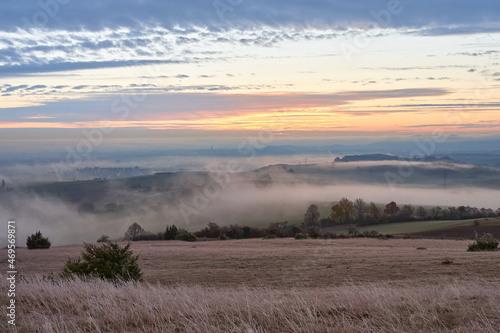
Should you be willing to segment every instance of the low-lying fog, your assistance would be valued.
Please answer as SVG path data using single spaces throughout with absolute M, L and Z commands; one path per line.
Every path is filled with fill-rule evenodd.
M 201 157 L 193 156 L 148 156 L 141 158 L 133 157 L 129 159 L 124 158 L 116 159 L 89 160 L 71 164 L 63 162 L 40 163 L 36 162 L 30 163 L 16 163 L 0 166 L 0 179 L 4 179 L 11 184 L 20 185 L 38 181 L 56 181 L 61 180 L 56 173 L 61 170 L 64 171 L 63 180 L 70 181 L 74 179 L 79 179 L 84 180 L 89 178 L 79 178 L 76 170 L 86 168 L 131 168 L 138 167 L 142 169 L 147 169 L 150 174 L 162 172 L 199 171 L 210 170 L 220 165 L 226 165 L 232 161 L 237 161 L 241 171 L 247 170 L 251 170 L 275 164 L 286 164 L 295 165 L 307 163 L 309 164 L 331 162 L 339 155 L 302 155 L 272 156 L 253 156 L 250 151 L 248 154 L 237 157 L 225 157 L 205 156 Z
M 17 195 L 8 200 L 2 199 L 0 203 L 0 221 L 16 219 L 18 245 L 24 246 L 27 235 L 39 230 L 52 241 L 53 245 L 73 244 L 83 242 L 94 242 L 103 234 L 109 235 L 112 239 L 121 237 L 130 224 L 137 222 L 149 232 L 163 232 L 167 224 L 173 224 L 191 230 L 198 230 L 209 222 L 215 222 L 221 225 L 237 224 L 265 226 L 272 222 L 279 222 L 287 220 L 291 224 L 300 224 L 307 207 L 312 203 L 320 204 L 323 217 L 329 215 L 329 205 L 343 197 L 351 199 L 362 198 L 366 201 L 384 204 L 394 200 L 397 204 L 454 206 L 464 205 L 496 209 L 500 207 L 499 191 L 474 188 L 447 189 L 421 189 L 405 187 L 392 188 L 388 186 L 344 185 L 313 186 L 305 184 L 295 185 L 276 184 L 260 188 L 250 183 L 231 182 L 223 188 L 212 185 L 195 189 L 193 196 L 184 198 L 174 202 L 163 201 L 161 193 L 144 194 L 141 202 L 147 202 L 139 208 L 125 209 L 125 214 L 94 213 L 79 214 L 76 206 L 54 198 L 43 197 L 33 194 Z M 6 226 L 4 223 L 0 235 L 3 243 L 6 236 Z

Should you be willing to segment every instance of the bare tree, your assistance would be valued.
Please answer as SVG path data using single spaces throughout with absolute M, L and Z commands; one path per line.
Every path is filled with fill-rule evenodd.
M 368 205 L 362 198 L 357 198 L 354 202 L 354 208 L 356 212 L 357 219 L 360 221 L 363 221 L 366 214 L 367 213 Z
M 380 218 L 381 213 L 377 206 L 372 202 L 370 202 L 368 209 L 368 213 L 369 217 L 375 220 Z
M 407 218 L 411 218 L 413 216 L 415 209 L 412 205 L 411 205 L 408 204 L 403 206 L 400 212 L 401 215 Z
M 133 223 L 133 224 L 129 226 L 129 227 L 125 233 L 124 238 L 127 240 L 135 240 L 139 237 L 145 234 L 145 230 L 137 223 Z
M 416 210 L 417 217 L 418 215 L 422 220 L 427 217 L 427 212 L 425 208 L 421 206 L 419 206 Z
M 304 216 L 304 226 L 318 226 L 319 224 L 320 213 L 317 205 L 315 204 L 311 204 L 307 209 L 307 210 Z

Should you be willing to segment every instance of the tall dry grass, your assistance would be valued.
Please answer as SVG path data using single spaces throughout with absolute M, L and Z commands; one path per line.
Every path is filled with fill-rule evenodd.
M 357 285 L 347 285 L 343 287 L 291 289 L 285 286 L 281 288 L 214 288 L 181 286 L 169 287 L 159 285 L 126 283 L 118 286 L 102 281 L 50 281 L 39 277 L 18 281 L 17 292 L 17 332 L 204 332 L 253 332 L 468 332 L 498 332 L 500 325 L 500 280 L 490 282 L 478 279 L 463 281 L 448 279 L 395 285 L 388 283 Z M 1 276 L 1 303 L 6 304 L 6 276 Z M 7 326 L 4 319 L 0 326 L 0 330 L 7 332 Z

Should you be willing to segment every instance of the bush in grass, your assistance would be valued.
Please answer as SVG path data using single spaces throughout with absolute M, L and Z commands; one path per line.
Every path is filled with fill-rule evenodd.
M 46 249 L 50 248 L 51 244 L 47 237 L 43 237 L 41 232 L 39 231 L 38 231 L 34 234 L 33 234 L 27 238 L 26 244 L 29 250 L 30 249 Z
M 338 237 L 336 233 L 328 232 L 327 233 L 323 233 L 322 236 L 323 239 L 334 239 Z
M 369 231 L 364 231 L 363 233 L 363 237 L 371 238 L 375 238 L 379 237 L 379 232 L 375 230 L 371 230 Z
M 138 256 L 134 256 L 129 243 L 123 248 L 115 242 L 110 242 L 100 246 L 84 243 L 84 250 L 77 259 L 68 259 L 61 274 L 62 277 L 71 277 L 75 275 L 84 278 L 98 278 L 113 281 L 141 281 L 143 273 L 138 265 Z
M 471 244 L 469 244 L 467 252 L 468 251 L 496 251 L 499 244 L 499 242 L 498 241 L 494 239 L 493 235 L 488 233 L 484 233 L 482 236 L 478 236 L 477 232 L 475 232 L 475 242 Z
M 262 239 L 275 239 L 277 238 L 276 235 L 272 234 L 268 234 L 264 236 L 263 235 Z
M 321 236 L 321 232 L 319 228 L 317 227 L 308 227 L 303 230 L 303 233 L 308 235 L 309 238 L 313 239 L 317 239 Z
M 352 237 L 362 237 L 362 235 L 357 228 L 351 226 L 348 230 L 348 235 Z
M 101 235 L 101 237 L 96 241 L 99 243 L 105 243 L 110 242 L 110 237 L 106 235 Z
M 453 260 L 449 258 L 446 258 L 442 260 L 442 264 L 445 265 L 449 265 L 453 263 Z
M 295 238 L 296 240 L 307 239 L 308 237 L 308 235 L 306 234 L 301 233 L 297 233 L 296 235 L 295 233 Z

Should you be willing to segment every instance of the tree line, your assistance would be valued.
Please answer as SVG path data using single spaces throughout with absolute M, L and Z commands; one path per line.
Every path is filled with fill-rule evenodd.
M 202 229 L 191 233 L 174 225 L 167 225 L 165 231 L 153 233 L 145 230 L 137 222 L 130 225 L 122 239 L 132 241 L 155 240 L 172 240 L 195 241 L 199 239 L 217 239 L 221 240 L 232 239 L 273 238 L 294 237 L 298 234 L 304 234 L 311 238 L 329 238 L 346 237 L 320 229 L 341 225 L 350 225 L 349 236 L 356 236 L 376 237 L 381 236 L 369 231 L 366 235 L 358 234 L 352 225 L 360 226 L 389 223 L 432 220 L 451 220 L 493 217 L 500 216 L 500 208 L 496 210 L 466 206 L 444 208 L 437 206 L 427 209 L 421 206 L 415 207 L 410 204 L 399 205 L 393 201 L 385 205 L 377 205 L 373 202 L 368 203 L 359 197 L 353 201 L 344 197 L 331 207 L 330 215 L 322 219 L 318 205 L 312 204 L 307 207 L 302 224 L 289 224 L 288 221 L 272 223 L 267 227 L 259 227 L 241 226 L 236 224 L 221 226 L 216 223 L 212 222 Z M 96 241 L 101 242 L 110 242 L 109 236 L 103 235 Z
M 358 198 L 352 201 L 344 197 L 331 207 L 331 212 L 328 217 L 320 219 L 321 215 L 317 204 L 312 204 L 308 207 L 304 216 L 304 221 L 303 225 L 307 227 L 315 226 L 324 228 L 344 224 L 355 224 L 358 226 L 363 226 L 375 224 L 415 221 L 422 220 L 454 220 L 480 218 L 495 217 L 500 216 L 500 207 L 495 212 L 493 209 L 472 207 L 468 206 L 450 207 L 443 208 L 439 206 L 435 206 L 428 210 L 421 206 L 415 207 L 410 204 L 406 204 L 400 207 L 394 200 L 382 207 L 377 206 L 374 202 L 367 203 L 364 199 Z

